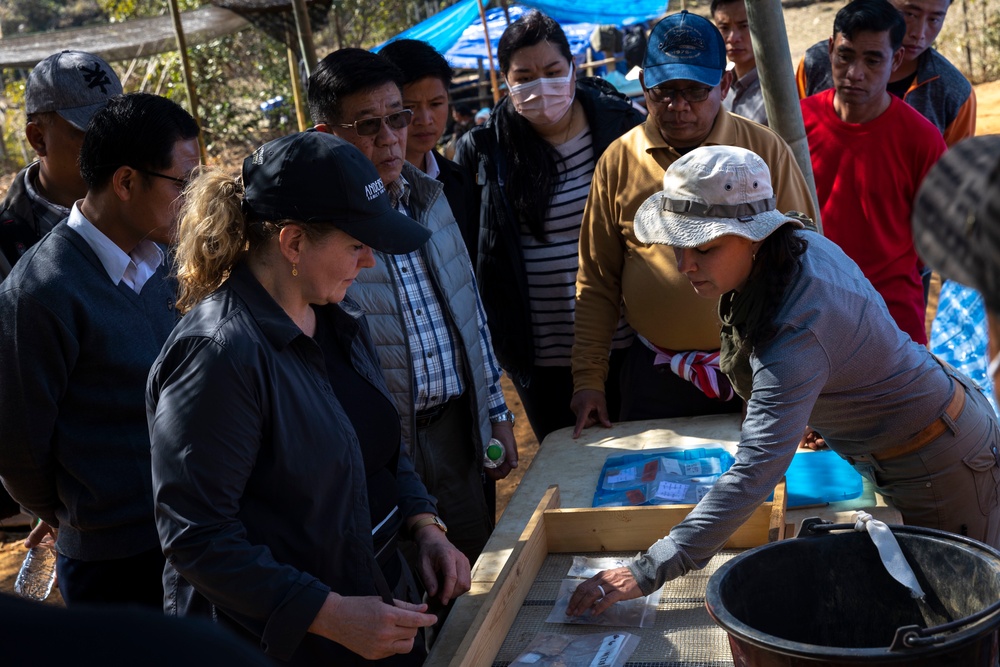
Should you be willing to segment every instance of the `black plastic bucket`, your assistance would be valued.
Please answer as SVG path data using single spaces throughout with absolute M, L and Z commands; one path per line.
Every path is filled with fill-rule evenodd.
M 815 524 L 803 529 L 811 535 L 772 543 L 743 552 L 719 568 L 708 581 L 706 600 L 709 613 L 728 633 L 736 667 L 837 667 L 862 663 L 877 665 L 910 665 L 916 667 L 996 667 L 998 658 L 997 627 L 1000 623 L 1000 552 L 975 540 L 937 530 L 904 526 L 890 527 L 927 597 L 920 602 L 887 573 L 869 534 L 853 531 L 853 524 Z M 850 532 L 833 532 L 850 527 Z

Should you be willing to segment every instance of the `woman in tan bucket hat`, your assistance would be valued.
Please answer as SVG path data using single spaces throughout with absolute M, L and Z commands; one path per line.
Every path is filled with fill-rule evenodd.
M 907 524 L 947 530 L 1000 547 L 1000 508 L 998 504 L 1000 430 L 991 406 L 973 382 L 936 359 L 897 328 L 881 298 L 856 265 L 833 242 L 805 229 L 798 217 L 777 212 L 768 169 L 758 155 L 738 147 L 712 146 L 696 149 L 671 165 L 664 177 L 664 189 L 647 200 L 636 214 L 635 229 L 639 241 L 673 246 L 679 270 L 701 297 L 718 299 L 722 329 L 720 366 L 748 405 L 735 462 L 683 522 L 625 567 L 604 571 L 579 586 L 570 604 L 570 613 L 601 612 L 615 602 L 647 594 L 691 570 L 702 568 L 781 480 L 808 425 L 895 505 Z

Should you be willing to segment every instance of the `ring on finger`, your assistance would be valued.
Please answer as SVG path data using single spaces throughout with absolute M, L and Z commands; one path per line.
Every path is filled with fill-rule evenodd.
M 598 584 L 597 587 L 600 592 L 600 599 L 602 599 L 606 597 L 606 593 L 602 585 Z

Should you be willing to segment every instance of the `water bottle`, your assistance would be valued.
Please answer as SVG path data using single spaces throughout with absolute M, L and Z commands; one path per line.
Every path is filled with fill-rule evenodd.
M 502 443 L 495 438 L 491 438 L 484 452 L 483 466 L 487 468 L 494 469 L 502 465 L 505 459 L 505 449 Z
M 51 592 L 55 578 L 56 570 L 56 552 L 52 547 L 40 545 L 29 549 L 15 581 L 15 592 L 23 598 L 39 601 L 45 600 Z

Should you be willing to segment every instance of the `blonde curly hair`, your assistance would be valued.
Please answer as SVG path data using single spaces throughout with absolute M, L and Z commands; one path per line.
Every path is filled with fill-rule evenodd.
M 179 213 L 178 241 L 174 249 L 174 269 L 179 285 L 176 307 L 182 313 L 187 313 L 200 301 L 220 287 L 236 264 L 259 249 L 289 224 L 299 224 L 308 238 L 315 240 L 336 231 L 336 226 L 326 223 L 316 223 L 305 225 L 295 220 L 287 219 L 276 221 L 248 220 L 243 210 L 244 189 L 241 178 L 234 179 L 217 168 L 201 166 L 184 193 L 184 201 Z
M 218 169 L 202 167 L 185 192 L 185 199 L 179 214 L 178 241 L 174 249 L 175 271 L 179 284 L 179 292 L 176 306 L 181 313 L 186 313 L 205 297 L 214 291 L 227 279 L 232 268 L 247 255 L 277 233 L 282 225 L 268 222 L 249 226 L 242 210 L 244 190 L 241 179 L 234 179 Z

